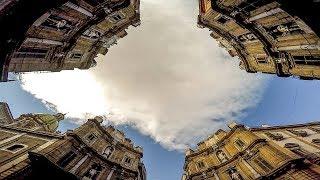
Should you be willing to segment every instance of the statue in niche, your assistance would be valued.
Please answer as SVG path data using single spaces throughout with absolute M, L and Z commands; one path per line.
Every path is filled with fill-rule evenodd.
M 219 150 L 218 152 L 217 150 L 217 156 L 221 162 L 226 162 L 228 160 L 225 153 L 223 151 Z
M 240 175 L 238 171 L 234 168 L 233 168 L 229 170 L 229 174 L 232 180 L 243 180 L 242 176 Z
M 112 146 L 107 146 L 104 150 L 102 155 L 106 157 L 107 158 L 109 158 L 113 152 L 114 151 L 114 147 Z

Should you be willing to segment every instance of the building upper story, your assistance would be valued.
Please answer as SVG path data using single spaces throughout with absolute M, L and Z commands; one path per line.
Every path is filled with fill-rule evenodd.
M 64 119 L 64 115 L 60 113 L 55 115 L 47 114 L 25 114 L 16 119 L 12 118 L 10 111 L 6 103 L 0 103 L 0 119 L 7 119 L 0 122 L 0 178 L 42 178 L 50 174 L 54 173 L 53 178 L 62 178 L 75 179 L 79 178 L 90 179 L 113 179 L 146 180 L 146 173 L 144 165 L 142 161 L 143 153 L 143 149 L 138 146 L 134 146 L 130 139 L 126 138 L 123 132 L 116 129 L 112 126 L 107 127 L 102 124 L 103 120 L 100 116 L 90 119 L 85 123 L 74 130 L 70 130 L 63 134 L 57 131 L 58 126 L 60 121 Z
M 131 25 L 136 26 L 140 25 L 140 0 L 77 0 L 75 1 L 66 1 L 57 5 L 55 8 L 48 9 L 35 20 L 26 31 L 20 43 L 13 51 L 6 56 L 6 61 L 3 67 L 2 74 L 2 81 L 7 81 L 8 72 L 13 72 L 50 71 L 56 72 L 61 70 L 88 69 L 96 65 L 95 57 L 99 54 L 106 54 L 110 46 L 116 43 L 118 39 L 126 36 L 126 29 Z
M 296 76 L 302 79 L 320 79 L 320 41 L 319 36 L 320 32 L 319 23 L 319 15 L 316 10 L 320 8 L 320 4 L 314 1 L 302 3 L 290 1 L 270 0 L 245 0 L 241 1 L 235 0 L 199 0 L 199 12 L 198 23 L 199 27 L 207 27 L 212 31 L 211 36 L 219 42 L 220 46 L 226 49 L 232 57 L 237 56 L 240 60 L 240 68 L 252 73 L 259 72 L 271 74 L 276 74 L 281 77 Z
M 306 176 L 306 179 L 320 178 L 320 154 L 319 135 L 320 122 L 312 123 L 284 126 L 280 126 L 256 128 L 251 128 L 234 123 L 229 124 L 230 131 L 225 131 L 221 129 L 216 132 L 211 136 L 198 144 L 195 150 L 190 149 L 186 151 L 183 179 L 191 180 L 196 179 L 262 179 L 267 178 L 276 179 L 284 177 L 302 177 Z M 296 164 L 300 164 L 308 169 L 300 169 Z

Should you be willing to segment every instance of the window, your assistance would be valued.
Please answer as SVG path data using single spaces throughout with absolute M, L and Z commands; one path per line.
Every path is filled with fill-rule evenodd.
M 306 131 L 302 130 L 296 130 L 290 129 L 292 130 L 287 130 L 290 132 L 298 136 L 304 137 L 308 136 L 308 133 Z
M 266 132 L 265 134 L 270 138 L 274 140 L 279 141 L 284 139 L 282 134 L 278 133 L 274 133 Z
M 238 139 L 235 141 L 235 143 L 239 148 L 243 149 L 245 146 L 245 144 L 242 140 Z
M 293 60 L 294 60 L 295 64 L 302 65 L 320 65 L 320 57 L 312 56 L 292 56 Z
M 312 139 L 312 143 L 320 145 L 320 139 Z
M 9 151 L 14 153 L 19 151 L 26 147 L 26 145 L 19 144 L 16 144 L 12 145 L 6 148 L 5 150 Z
M 265 57 L 256 57 L 256 61 L 259 63 L 266 64 L 267 62 L 267 58 Z
M 83 54 L 81 53 L 75 53 L 71 54 L 70 58 L 75 59 L 81 59 L 81 58 Z
M 131 158 L 126 155 L 125 154 L 124 160 L 123 160 L 125 164 L 130 166 L 132 162 L 132 158 Z
M 113 22 L 111 23 L 116 23 L 124 19 L 125 19 L 125 15 L 121 12 L 117 13 L 116 13 L 112 15 L 109 17 L 109 21 Z
M 92 143 L 97 139 L 97 136 L 93 133 L 89 133 L 91 134 L 87 135 L 86 140 L 87 142 Z
M 203 161 L 199 161 L 197 164 L 198 168 L 201 169 L 205 168 L 205 165 Z
M 271 164 L 269 164 L 266 160 L 259 156 L 257 156 L 253 161 L 264 171 L 268 173 L 268 172 L 272 171 L 273 167 L 272 168 Z
M 216 20 L 220 23 L 223 24 L 227 23 L 230 19 L 229 17 L 222 15 Z
M 62 157 L 57 163 L 59 166 L 63 168 L 67 166 L 71 161 L 75 159 L 76 155 L 77 154 L 72 151 L 71 151 L 69 152 Z

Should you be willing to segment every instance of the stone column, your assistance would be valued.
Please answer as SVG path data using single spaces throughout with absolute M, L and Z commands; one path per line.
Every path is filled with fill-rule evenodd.
M 108 176 L 106 180 L 111 180 L 111 178 L 116 168 L 114 167 L 116 166 L 114 166 Z
M 78 162 L 69 172 L 73 174 L 75 174 L 76 170 L 86 161 L 89 156 L 90 155 L 87 155 L 85 156 L 79 161 Z
M 252 167 L 246 160 L 242 159 L 242 161 L 244 164 L 251 172 L 254 176 L 255 178 L 259 178 L 260 176 L 260 175 L 256 170 L 255 171 L 253 167 L 252 169 Z
M 215 180 L 220 180 L 219 176 L 217 175 L 216 171 L 213 171 L 213 173 Z

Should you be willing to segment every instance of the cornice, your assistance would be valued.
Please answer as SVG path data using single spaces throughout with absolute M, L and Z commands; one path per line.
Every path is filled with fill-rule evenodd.
M 64 137 L 65 136 L 60 134 L 47 132 L 39 131 L 33 131 L 26 128 L 16 127 L 15 127 L 11 125 L 4 125 L 0 124 L 0 128 L 2 128 L 8 130 L 17 131 L 19 132 L 31 134 L 39 136 L 43 136 L 51 138 L 54 138 L 63 139 Z
M 255 132 L 260 131 L 271 130 L 284 129 L 293 128 L 297 128 L 309 126 L 313 126 L 320 125 L 320 122 L 309 122 L 311 123 L 299 124 L 286 125 L 280 126 L 264 127 L 260 127 L 250 128 L 251 131 Z

